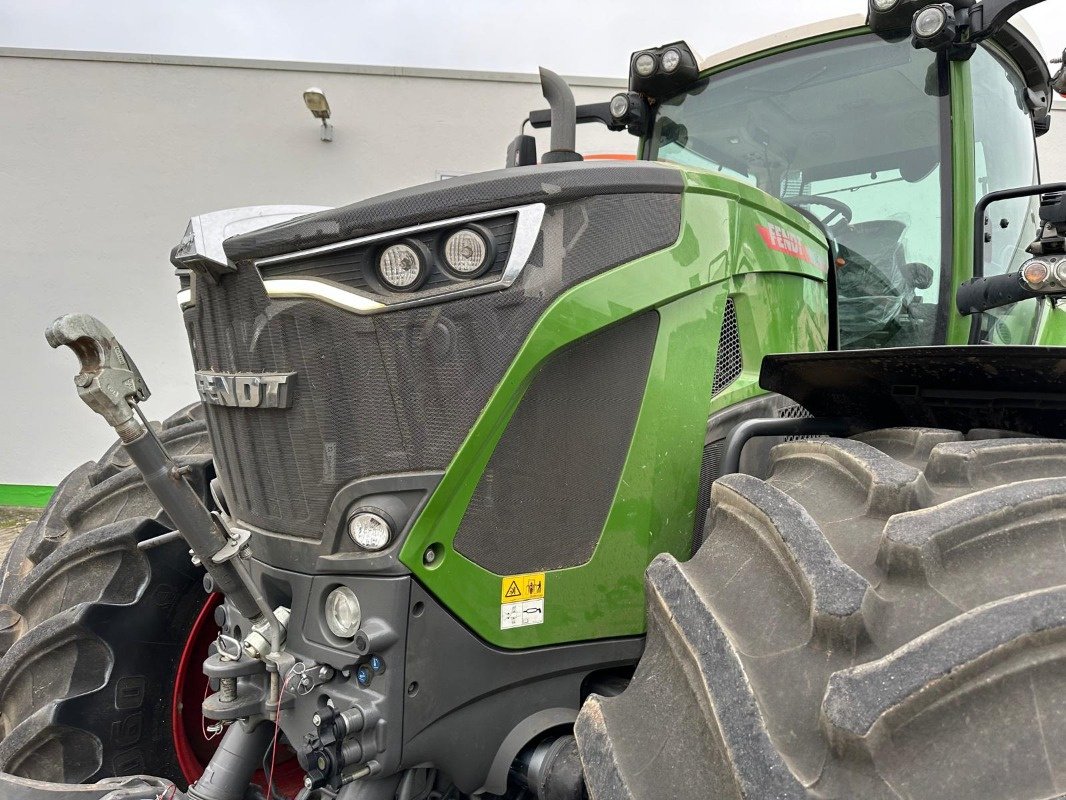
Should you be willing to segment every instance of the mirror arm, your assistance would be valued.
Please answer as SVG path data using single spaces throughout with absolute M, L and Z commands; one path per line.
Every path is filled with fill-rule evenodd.
M 625 130 L 625 123 L 617 123 L 610 114 L 610 102 L 603 102 L 599 103 L 585 104 L 576 106 L 576 124 L 594 123 L 598 122 L 603 124 L 609 129 L 615 131 Z M 551 127 L 551 112 L 547 109 L 533 111 L 529 112 L 529 125 L 536 130 Z
M 984 279 L 984 263 L 986 239 L 986 216 L 988 208 L 995 202 L 1049 193 L 1066 191 L 1066 183 L 1053 183 L 993 192 L 983 196 L 976 206 L 973 223 L 973 253 L 972 280 L 963 285 L 980 285 Z M 982 320 L 981 309 L 971 305 L 972 311 L 964 312 L 962 299 L 956 298 L 960 311 L 964 316 L 968 313 L 973 314 L 969 339 L 969 344 L 979 344 Z M 993 276 L 997 280 L 1003 276 Z

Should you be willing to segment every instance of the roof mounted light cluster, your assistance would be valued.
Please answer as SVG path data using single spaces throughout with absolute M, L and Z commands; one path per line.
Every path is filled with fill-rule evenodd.
M 676 94 L 699 78 L 698 58 L 683 40 L 659 47 L 641 50 L 632 54 L 630 63 L 629 90 L 643 96 L 652 102 Z
M 953 61 L 964 61 L 973 56 L 980 42 L 994 37 L 1017 61 L 1027 83 L 1026 103 L 1033 119 L 1037 137 L 1047 132 L 1050 126 L 1051 89 L 1061 83 L 1066 89 L 1066 74 L 1052 78 L 1046 62 L 1035 45 L 1007 23 L 1020 11 L 1042 0 L 954 0 L 931 3 L 927 0 L 869 0 L 868 25 L 873 32 L 890 41 L 901 41 L 909 35 L 914 47 L 944 54 Z
M 972 54 L 977 43 L 994 35 L 1001 30 L 1016 13 L 1042 0 L 951 0 L 947 2 L 931 3 L 927 0 L 869 0 L 868 26 L 875 32 L 890 38 L 904 36 L 909 29 L 915 48 L 925 48 L 937 51 L 950 49 L 953 57 L 964 59 Z

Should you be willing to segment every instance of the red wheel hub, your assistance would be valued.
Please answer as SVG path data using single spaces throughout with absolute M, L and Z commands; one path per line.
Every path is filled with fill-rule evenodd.
M 217 637 L 219 629 L 214 619 L 215 610 L 222 602 L 222 594 L 214 593 L 209 596 L 194 622 L 187 638 L 178 664 L 171 704 L 172 735 L 178 764 L 185 778 L 190 784 L 200 777 L 219 743 L 220 735 L 209 735 L 205 729 L 208 722 L 202 717 L 201 705 L 208 692 L 208 681 L 202 670 L 202 664 L 208 653 L 209 646 Z M 293 753 L 280 744 L 273 780 L 275 791 L 286 797 L 293 797 L 303 786 L 303 772 Z M 265 789 L 267 778 L 260 769 L 252 779 Z

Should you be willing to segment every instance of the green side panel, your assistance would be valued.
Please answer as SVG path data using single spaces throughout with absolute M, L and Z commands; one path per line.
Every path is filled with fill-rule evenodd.
M 1057 307 L 1050 303 L 1046 303 L 1045 312 L 1041 315 L 1034 339 L 1033 344 L 1044 346 L 1066 346 L 1066 308 Z
M 825 348 L 826 244 L 801 216 L 758 191 L 723 176 L 688 173 L 679 240 L 672 247 L 615 268 L 573 288 L 556 300 L 538 321 L 411 530 L 399 557 L 428 589 L 463 622 L 490 643 L 507 648 L 526 648 L 580 640 L 639 634 L 644 630 L 643 569 L 661 551 L 686 558 L 691 544 L 701 462 L 719 336 L 727 296 L 732 294 L 752 338 L 745 345 L 745 375 L 715 401 L 717 406 L 736 394 L 755 395 L 759 361 L 763 353 Z M 454 551 L 452 542 L 487 463 L 529 385 L 547 359 L 562 348 L 604 328 L 650 309 L 658 310 L 660 322 L 647 385 L 613 503 L 592 558 L 581 566 L 549 572 L 545 579 L 544 624 L 504 630 L 500 626 L 501 578 Z M 758 226 L 777 226 L 796 236 L 810 253 L 809 261 L 769 249 Z M 432 548 L 436 557 L 427 566 L 423 555 Z M 544 536 L 566 536 L 566 531 L 547 531 Z
M 973 218 L 975 205 L 976 179 L 972 85 L 968 62 L 953 61 L 950 65 L 952 124 L 953 206 L 953 236 L 952 291 L 950 297 L 941 298 L 942 303 L 948 303 L 950 310 L 945 344 L 966 344 L 969 338 L 970 318 L 961 316 L 956 310 L 954 301 L 959 285 L 973 276 Z
M 0 484 L 0 506 L 34 508 L 45 508 L 55 491 L 55 487 L 51 486 L 25 485 L 16 485 Z

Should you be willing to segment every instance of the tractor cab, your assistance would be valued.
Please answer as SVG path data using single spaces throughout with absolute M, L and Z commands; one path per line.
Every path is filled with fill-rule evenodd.
M 1064 88 L 1063 72 L 1053 78 L 1031 35 L 1007 21 L 1032 0 L 991 0 L 927 6 L 911 0 L 872 0 L 868 15 L 841 18 L 762 39 L 701 61 L 683 41 L 637 52 L 631 57 L 629 90 L 608 103 L 576 107 L 577 122 L 599 121 L 641 136 L 640 157 L 730 176 L 777 198 L 818 224 L 830 243 L 840 347 L 848 349 L 970 343 L 1021 344 L 1041 342 L 1050 323 L 1049 304 L 1040 299 L 978 310 L 976 324 L 955 310 L 958 287 L 975 276 L 1017 274 L 1029 259 L 1040 224 L 1039 166 L 1035 138 L 1049 131 L 1052 87 Z M 1032 186 L 1030 194 L 992 202 L 981 225 L 982 263 L 974 266 L 974 207 L 985 195 Z M 536 128 L 550 124 L 546 112 L 533 112 L 530 120 Z
M 841 348 L 855 348 L 942 344 L 963 335 L 952 330 L 955 285 L 970 277 L 970 256 L 962 252 L 970 239 L 970 207 L 985 194 L 1040 182 L 1034 133 L 1046 132 L 1048 93 L 1036 48 L 1016 29 L 1006 29 L 975 46 L 965 59 L 953 59 L 948 52 L 915 45 L 912 39 L 875 32 L 875 13 L 866 25 L 860 17 L 845 18 L 792 34 L 790 43 L 753 55 L 728 54 L 702 62 L 699 79 L 685 90 L 659 102 L 644 152 L 647 157 L 733 175 L 817 219 L 833 245 Z M 984 274 L 1015 272 L 1028 257 L 1025 249 L 1036 233 L 1038 196 L 1002 201 L 994 209 Z M 1037 303 L 1027 303 L 988 319 L 984 337 L 1005 343 L 1026 341 L 1035 334 Z M 750 44 L 749 53 L 771 43 Z

